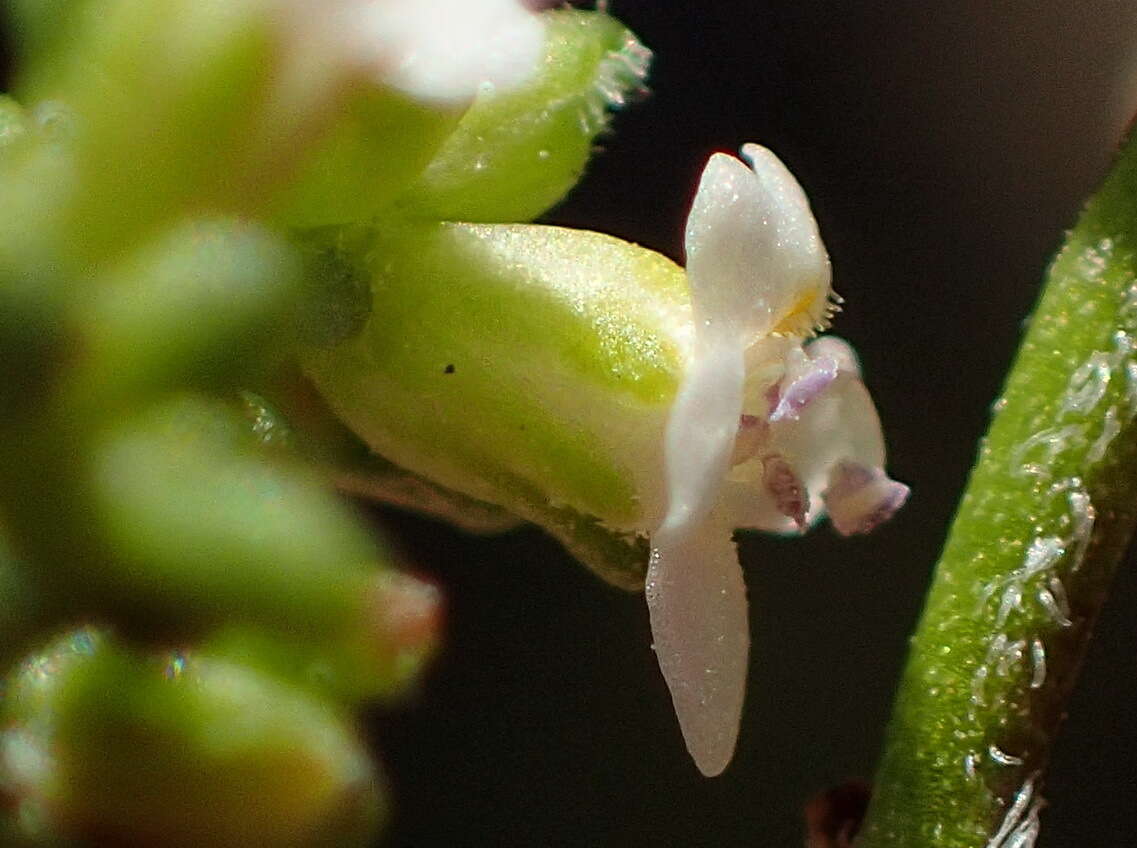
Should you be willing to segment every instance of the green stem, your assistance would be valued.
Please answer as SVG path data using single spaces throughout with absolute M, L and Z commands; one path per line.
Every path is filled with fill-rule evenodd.
M 1099 193 L 1093 197 L 1051 268 L 1047 286 L 1006 385 L 937 570 L 900 687 L 859 848 L 909 847 L 974 848 L 1032 844 L 1037 827 L 1038 784 L 1095 620 L 1137 518 L 1137 278 L 1137 143 L 1132 136 Z M 981 340 L 982 327 L 966 328 Z

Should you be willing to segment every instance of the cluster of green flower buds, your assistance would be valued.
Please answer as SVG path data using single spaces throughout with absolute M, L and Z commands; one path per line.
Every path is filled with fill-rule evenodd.
M 562 9 L 538 13 L 516 0 L 340 0 L 329 5 L 295 0 L 62 0 L 16 0 L 9 9 L 20 52 L 14 98 L 0 97 L 0 356 L 0 637 L 8 670 L 0 753 L 3 844 L 368 845 L 387 808 L 383 783 L 354 726 L 352 712 L 363 700 L 394 698 L 411 686 L 440 638 L 440 600 L 434 586 L 394 569 L 391 558 L 333 487 L 432 508 L 476 529 L 515 525 L 513 513 L 382 459 L 334 417 L 300 367 L 371 330 L 379 301 L 370 272 L 378 234 L 391 231 L 393 248 L 415 249 L 394 232 L 429 233 L 445 220 L 526 221 L 558 201 L 579 178 L 610 112 L 642 86 L 648 54 L 622 25 L 602 13 Z M 413 339 L 415 328 L 388 325 L 395 335 Z M 556 514 L 544 492 L 528 497 Z M 591 516 L 599 546 L 610 537 Z
M 560 9 L 537 13 L 518 0 L 222 0 L 19 0 L 12 10 L 23 53 L 16 101 L 0 100 L 0 351 L 11 374 L 0 388 L 0 587 L 6 656 L 17 665 L 7 689 L 8 732 L 0 739 L 0 789 L 10 802 L 12 842 L 62 838 L 201 845 L 365 842 L 383 813 L 382 787 L 352 728 L 349 711 L 363 699 L 394 696 L 411 682 L 438 638 L 438 599 L 431 587 L 399 572 L 331 486 L 442 516 L 472 530 L 499 531 L 521 520 L 540 524 L 605 580 L 647 593 L 657 651 L 689 749 L 703 773 L 720 773 L 734 752 L 748 661 L 747 604 L 730 534 L 738 527 L 799 533 L 827 512 L 840 533 L 864 532 L 896 511 L 908 490 L 884 476 L 880 428 L 849 348 L 831 338 L 805 343 L 832 312 L 828 260 L 802 190 L 772 154 L 756 146 L 710 159 L 688 223 L 686 270 L 656 253 L 606 235 L 523 223 L 543 213 L 575 185 L 612 110 L 642 89 L 649 53 L 605 13 Z

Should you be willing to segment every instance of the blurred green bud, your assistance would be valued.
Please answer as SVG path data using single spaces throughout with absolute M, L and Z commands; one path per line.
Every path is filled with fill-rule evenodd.
M 186 396 L 173 398 L 121 423 L 95 441 L 89 484 L 93 518 L 108 553 L 96 572 L 78 576 L 106 609 L 115 610 L 120 619 L 156 635 L 185 633 L 234 622 L 251 622 L 271 630 L 327 640 L 348 630 L 357 632 L 369 613 L 368 591 L 381 555 L 349 509 L 326 490 L 322 480 L 311 472 L 257 453 L 238 413 L 216 403 Z
M 0 155 L 3 155 L 6 149 L 24 137 L 27 131 L 27 119 L 23 109 L 13 98 L 0 94 Z
M 254 373 L 263 363 L 263 349 L 269 341 L 278 341 L 273 357 L 279 357 L 288 347 L 289 324 L 299 298 L 299 264 L 293 250 L 279 238 L 249 222 L 217 219 L 185 222 L 143 248 L 81 292 L 72 306 L 71 326 L 78 331 L 84 353 L 73 374 L 73 387 L 85 407 L 102 406 L 113 410 L 121 401 L 136 402 L 143 394 L 190 383 L 221 387 Z
M 128 248 L 146 231 L 183 214 L 274 211 L 277 220 L 303 226 L 368 218 L 420 171 L 469 102 L 480 80 L 500 78 L 504 84 L 515 85 L 533 71 L 543 30 L 538 17 L 511 0 L 482 0 L 469 6 L 504 6 L 505 12 L 457 37 L 454 20 L 426 13 L 448 2 L 375 4 L 348 0 L 332 9 L 292 0 L 231 0 L 205 4 L 188 0 L 87 0 L 78 19 L 69 21 L 65 50 L 47 49 L 30 57 L 18 88 L 27 101 L 54 99 L 67 103 L 78 118 L 71 163 L 39 188 L 36 208 L 45 252 L 59 242 L 79 269 Z M 481 59 L 487 45 L 515 60 L 504 71 Z M 451 78 L 461 71 L 471 75 L 458 85 Z M 55 14 L 50 4 L 39 7 L 48 18 Z M 499 29 L 512 35 L 501 42 Z
M 422 104 L 394 90 L 359 91 L 318 144 L 305 156 L 296 174 L 272 200 L 267 213 L 275 222 L 296 227 L 311 227 L 371 220 L 397 196 L 423 167 L 456 123 L 465 106 Z
M 25 663 L 10 685 L 7 709 L 10 719 L 0 751 L 5 788 L 19 806 L 21 827 L 27 834 L 77 839 L 89 844 L 200 846 L 368 845 L 384 815 L 381 788 L 363 746 L 338 711 L 318 697 L 231 661 L 206 656 L 174 654 L 151 658 L 135 656 L 100 634 L 80 630 Z
M 345 625 L 335 639 L 299 638 L 238 625 L 225 627 L 209 638 L 203 649 L 214 656 L 226 657 L 346 702 L 396 698 L 411 689 L 440 645 L 442 614 L 440 593 L 434 585 L 404 573 L 386 569 L 376 574 L 366 593 L 366 614 L 349 627 Z
M 371 247 L 372 315 L 362 332 L 338 347 L 306 353 L 306 370 L 339 416 L 380 455 L 437 483 L 546 526 L 579 557 L 613 582 L 634 587 L 642 579 L 647 550 L 635 528 L 663 506 L 659 472 L 662 431 L 681 376 L 690 315 L 683 270 L 656 253 L 595 233 L 521 225 L 444 225 L 384 230 Z
M 595 138 L 608 127 L 610 109 L 623 106 L 628 97 L 641 92 L 651 55 L 621 23 L 600 12 L 564 9 L 547 13 L 546 51 L 535 77 L 514 91 L 485 86 L 425 170 L 395 204 L 398 212 L 425 219 L 507 223 L 535 218 L 561 199 L 577 183 L 592 153 Z
M 139 0 L 91 0 L 77 5 L 85 12 L 69 23 L 65 48 L 31 56 L 17 84 L 28 103 L 52 98 L 66 103 L 76 116 L 70 167 L 58 170 L 53 181 L 39 185 L 47 215 L 42 238 L 68 251 L 78 267 L 131 246 L 133 239 L 192 206 L 207 208 L 221 197 L 261 188 L 244 181 L 263 179 L 265 171 L 249 172 L 248 154 L 264 134 L 255 131 L 281 66 L 288 36 L 268 12 L 269 0 L 237 0 L 205 4 L 178 0 L 156 3 Z M 54 3 L 40 6 L 48 13 Z

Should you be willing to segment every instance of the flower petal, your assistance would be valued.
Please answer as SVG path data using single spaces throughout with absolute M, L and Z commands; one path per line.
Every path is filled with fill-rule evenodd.
M 749 636 L 746 591 L 728 524 L 714 520 L 702 522 L 696 531 L 677 535 L 663 530 L 653 537 L 653 548 L 645 587 L 656 654 L 671 695 L 686 745 L 701 772 L 708 777 L 720 774 L 731 761 L 737 738 L 745 692 L 749 651 Z
M 668 497 L 668 512 L 662 526 L 677 534 L 686 532 L 705 519 L 717 499 L 719 490 L 730 464 L 741 415 L 744 374 L 743 350 L 724 339 L 713 345 L 701 345 L 696 339 L 696 354 L 690 362 L 668 420 L 664 448 Z
M 829 293 L 829 264 L 806 200 L 796 181 L 770 152 L 753 145 L 743 148 L 755 170 L 730 156 L 715 154 L 705 167 L 686 227 L 687 267 L 695 334 L 686 372 L 669 417 L 664 442 L 668 514 L 652 536 L 653 552 L 648 574 L 647 597 L 660 665 L 670 690 L 689 751 L 704 775 L 718 774 L 727 766 L 735 746 L 745 686 L 749 645 L 745 588 L 730 535 L 733 528 L 716 506 L 722 499 L 739 433 L 747 367 L 746 350 L 769 333 L 806 333 L 826 312 Z M 802 507 L 790 504 L 789 488 L 774 486 L 777 513 L 804 514 Z
M 364 6 L 358 30 L 360 44 L 380 69 L 382 81 L 417 99 L 440 102 L 458 102 L 471 100 L 483 83 L 509 89 L 523 83 L 536 68 L 544 47 L 544 20 L 517 0 L 377 0 Z
M 840 461 L 831 469 L 829 486 L 823 497 L 832 524 L 841 536 L 868 533 L 892 517 L 906 501 L 910 492 L 908 486 L 890 479 L 880 468 L 870 468 L 851 461 Z
M 797 472 L 810 494 L 809 523 L 815 521 L 823 514 L 827 502 L 844 505 L 842 515 L 833 522 L 840 533 L 865 531 L 847 529 L 868 522 L 870 506 L 860 499 L 876 500 L 880 521 L 892 514 L 884 507 L 893 502 L 897 509 L 903 502 L 899 487 L 908 489 L 884 476 L 885 449 L 879 419 L 867 390 L 859 378 L 855 356 L 846 343 L 832 336 L 805 346 L 804 354 L 813 361 L 830 360 L 838 364 L 836 377 L 797 411 L 797 419 L 784 418 L 771 423 L 766 451 L 782 455 Z M 873 488 L 858 492 L 855 503 L 839 492 L 833 500 L 823 497 L 833 484 L 845 480 L 852 486 L 853 478 L 837 472 L 842 463 L 861 468 L 873 476 Z
M 744 145 L 742 154 L 752 163 L 753 169 L 725 153 L 712 156 L 703 173 L 686 227 L 687 272 L 692 290 L 697 329 L 720 320 L 748 334 L 747 342 L 774 332 L 803 336 L 824 320 L 828 310 L 830 274 L 829 261 L 803 190 L 782 163 L 769 151 L 755 144 Z

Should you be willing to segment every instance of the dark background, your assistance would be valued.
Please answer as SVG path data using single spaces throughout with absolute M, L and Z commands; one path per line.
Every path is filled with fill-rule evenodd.
M 753 657 L 747 708 L 736 760 L 722 778 L 702 779 L 685 752 L 652 651 L 643 599 L 607 588 L 533 528 L 484 540 L 414 517 L 376 509 L 376 519 L 410 565 L 441 583 L 449 603 L 447 647 L 411 703 L 370 714 L 369 727 L 389 774 L 395 811 L 386 848 L 485 846 L 697 846 L 775 848 L 802 844 L 801 804 L 817 790 L 852 776 L 871 776 L 907 639 L 974 452 L 1050 253 L 1105 169 L 1111 148 L 1137 103 L 1137 4 L 1130 0 L 930 0 L 915 2 L 613 0 L 611 7 L 656 53 L 650 98 L 623 113 L 583 183 L 548 220 L 609 232 L 681 258 L 682 225 L 698 174 L 708 153 L 758 140 L 785 159 L 809 193 L 835 266 L 835 287 L 848 301 L 833 330 L 856 345 L 885 426 L 892 475 L 912 485 L 912 501 L 891 525 L 864 539 L 840 540 L 825 526 L 800 541 L 747 535 L 741 546 L 752 603 Z M 1117 848 L 1137 844 L 1132 817 L 1137 751 L 1137 569 L 1129 562 L 1106 611 L 1048 781 L 1043 848 Z
M 957 499 L 1049 256 L 1106 167 L 1112 149 L 1137 100 L 1137 6 L 1132 0 L 935 0 L 908 2 L 612 0 L 611 8 L 656 52 L 649 99 L 623 112 L 582 184 L 548 220 L 616 234 L 681 258 L 683 220 L 703 161 L 710 152 L 757 140 L 779 152 L 809 193 L 834 263 L 836 289 L 848 300 L 833 329 L 856 345 L 885 426 L 892 474 L 913 486 L 912 501 L 891 525 L 864 539 L 840 540 L 825 526 L 801 541 L 749 536 L 741 543 L 751 597 L 754 647 L 748 701 L 737 757 L 724 777 L 701 779 L 685 752 L 650 645 L 645 604 L 601 585 L 534 529 L 483 541 L 428 522 L 385 514 L 382 519 L 414 565 L 440 580 L 450 600 L 448 647 L 414 704 L 376 717 L 372 727 L 392 780 L 397 813 L 386 846 L 703 846 L 779 848 L 802 844 L 801 804 L 818 789 L 853 775 L 871 776 L 904 650 Z M 1041 847 L 1133 846 L 1137 707 L 1137 579 L 1127 565 L 1103 621 L 1048 782 Z

